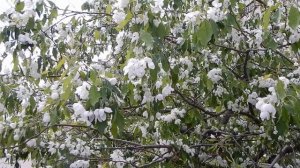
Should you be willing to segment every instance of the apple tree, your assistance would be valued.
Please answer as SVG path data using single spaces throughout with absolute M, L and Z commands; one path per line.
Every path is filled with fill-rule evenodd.
M 50 0 L 16 0 L 15 7 L 1 14 L 0 41 L 0 141 L 1 157 L 5 157 L 19 168 L 18 160 L 30 158 L 34 167 L 60 167 L 83 168 L 100 166 L 105 167 L 280 167 L 300 167 L 300 51 L 300 9 L 299 2 L 295 0 L 124 0 L 91 0 L 82 4 L 82 10 L 75 11 L 68 8 L 62 9 Z

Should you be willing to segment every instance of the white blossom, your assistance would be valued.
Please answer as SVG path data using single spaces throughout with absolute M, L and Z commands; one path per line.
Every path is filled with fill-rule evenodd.
M 222 3 L 219 2 L 219 0 L 214 0 L 212 3 L 213 7 L 209 7 L 208 11 L 207 12 L 207 18 L 214 20 L 216 22 L 223 20 L 225 17 L 225 12 L 224 14 L 221 10 Z
M 112 109 L 108 107 L 105 107 L 104 110 L 106 113 L 111 113 L 112 111 Z
M 179 118 L 183 118 L 186 112 L 186 110 L 184 109 L 180 110 L 177 108 L 175 108 L 171 110 L 171 113 L 164 115 L 163 115 L 158 118 L 168 123 L 170 123 L 174 121 L 176 123 L 174 124 L 179 124 L 180 122 L 181 121 L 177 119 Z
M 164 1 L 162 0 L 154 0 L 154 6 L 152 6 L 152 10 L 154 14 L 155 13 L 163 12 L 163 8 L 162 8 L 164 4 Z
M 118 0 L 117 2 L 117 6 L 119 9 L 123 9 L 127 7 L 129 3 L 129 0 Z
M 19 35 L 18 38 L 19 41 L 24 44 L 28 43 L 29 44 L 36 44 L 36 41 L 35 41 L 30 38 L 28 33 L 23 34 L 25 35 L 21 34 Z
M 78 160 L 74 162 L 70 165 L 70 168 L 89 168 L 89 161 L 82 160 Z
M 53 100 L 57 100 L 59 97 L 59 96 L 58 92 L 52 92 L 51 97 Z
M 124 156 L 121 150 L 117 149 L 118 150 L 114 150 L 112 154 L 110 154 L 110 159 L 111 157 L 112 161 L 115 161 L 116 167 L 119 168 L 123 168 L 125 166 L 123 162 L 125 161 Z
M 156 81 L 155 85 L 156 89 L 158 89 L 162 86 L 162 82 L 158 80 L 159 81 Z
M 288 79 L 285 77 L 279 77 L 279 81 L 280 79 L 284 84 L 284 85 L 285 90 L 290 83 L 289 79 Z
M 20 135 L 19 134 L 15 134 L 13 137 L 14 140 L 17 141 L 20 139 Z
M 0 112 L 4 112 L 5 111 L 5 107 L 1 102 L 0 104 Z
M 116 78 L 108 78 L 108 82 L 109 81 L 111 85 L 116 85 L 118 81 Z
M 10 123 L 9 127 L 10 126 L 13 130 L 14 129 L 18 126 L 17 125 L 16 123 Z
M 29 147 L 35 147 L 36 145 L 36 139 L 32 139 L 28 141 L 27 140 L 26 145 Z
M 74 103 L 73 106 L 73 108 L 75 116 L 81 115 L 86 111 L 82 104 L 80 103 Z
M 275 86 L 276 82 L 274 79 L 267 77 L 259 77 L 258 79 L 259 83 L 258 87 L 262 88 L 266 88 L 273 87 Z
M 127 75 L 128 75 L 129 79 L 132 80 L 136 78 L 141 78 L 145 75 L 146 71 L 145 70 L 147 67 L 151 69 L 154 69 L 155 67 L 154 63 L 153 63 L 151 58 L 145 57 L 145 58 L 140 60 L 133 58 L 129 59 L 127 64 L 124 68 L 124 74 Z
M 221 77 L 222 71 L 220 68 L 213 68 L 215 69 L 210 70 L 207 75 L 210 80 L 214 82 L 212 83 L 219 83 L 217 82 L 224 78 Z
M 220 97 L 224 94 L 228 94 L 228 91 L 223 87 L 219 85 L 217 85 L 217 87 L 214 91 L 213 89 L 213 93 L 217 96 Z
M 138 42 L 139 38 L 139 33 L 138 32 L 134 32 L 133 34 L 132 32 L 131 39 L 131 43 L 133 43 Z
M 43 118 L 42 120 L 44 124 L 48 124 L 50 121 L 50 117 L 49 113 L 44 113 Z
M 256 98 L 257 99 L 258 98 L 258 94 L 255 92 L 254 92 L 248 95 L 248 97 L 247 102 L 252 103 L 250 104 L 255 105 L 257 102 Z
M 148 132 L 147 133 L 147 128 L 150 126 L 147 124 L 145 125 L 140 125 L 139 127 L 142 133 L 142 137 L 146 137 Z
M 190 12 L 186 14 L 185 13 L 185 17 L 184 21 L 188 22 L 189 23 L 195 23 L 196 22 L 198 17 L 199 17 L 200 13 L 199 11 L 193 11 L 195 12 Z
M 264 120 L 268 120 L 271 118 L 269 117 L 275 118 L 276 111 L 275 107 L 271 104 L 270 103 L 266 103 L 265 104 L 264 99 L 259 99 L 259 100 L 256 104 L 256 108 L 260 110 L 261 111 L 260 116 L 261 119 Z
M 174 90 L 170 85 L 166 85 L 162 90 L 162 95 L 165 97 L 170 95 Z
M 106 120 L 106 114 L 104 110 L 105 109 L 96 109 L 94 112 L 95 118 L 95 122 L 97 122 L 97 121 L 101 122 Z
M 144 93 L 143 100 L 142 99 L 142 104 L 148 102 L 152 102 L 154 99 L 154 97 L 153 97 L 151 92 L 149 88 L 145 88 L 144 90 L 143 88 Z
M 75 93 L 78 94 L 81 99 L 86 100 L 88 99 L 89 94 L 89 90 L 91 86 L 91 85 L 84 81 L 81 86 L 77 87 Z
M 119 54 L 121 51 L 124 43 L 123 39 L 124 40 L 125 35 L 126 35 L 124 31 L 121 31 L 117 34 L 116 39 L 117 45 L 115 47 L 115 51 L 114 52 L 115 54 Z
M 164 95 L 163 94 L 159 94 L 155 96 L 155 100 L 158 101 L 162 101 L 164 99 Z
M 142 115 L 144 116 L 142 117 L 148 118 L 148 112 L 146 111 L 144 111 Z
M 114 10 L 112 18 L 114 22 L 117 22 L 115 23 L 120 24 L 124 19 L 125 21 L 126 14 L 122 11 L 120 11 Z

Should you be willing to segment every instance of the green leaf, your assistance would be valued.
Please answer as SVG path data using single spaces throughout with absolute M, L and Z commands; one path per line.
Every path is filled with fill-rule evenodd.
M 101 101 L 103 102 L 107 102 L 105 101 L 109 100 L 110 96 L 111 96 L 111 92 L 110 91 L 106 85 L 103 85 L 100 89 L 99 94 L 100 92 L 101 97 Z
M 64 53 L 66 48 L 66 44 L 64 42 L 60 42 L 58 45 L 58 49 L 60 53 Z
M 210 21 L 206 20 L 202 22 L 199 29 L 197 33 L 197 40 L 202 46 L 206 46 L 211 39 L 211 38 L 213 34 L 213 29 L 211 24 Z
M 267 37 L 266 38 L 265 40 L 264 38 L 263 45 L 268 48 L 273 49 L 273 50 L 277 48 L 278 45 L 270 34 L 268 33 Z
M 174 0 L 173 7 L 175 10 L 179 8 L 182 8 L 184 4 L 185 3 L 181 0 Z
M 169 65 L 168 57 L 164 55 L 162 57 L 161 55 L 161 60 L 162 66 L 164 70 L 164 71 L 168 72 L 170 68 L 170 63 Z
M 14 112 L 15 108 L 15 107 L 19 102 L 17 99 L 15 94 L 13 93 L 9 95 L 10 96 L 6 98 L 5 102 L 5 106 L 10 113 Z
M 172 83 L 172 87 L 175 87 L 178 82 L 179 77 L 178 79 L 179 73 L 179 66 L 177 65 L 170 71 L 171 73 Z
M 293 104 L 293 110 L 291 114 L 291 119 L 293 120 L 293 124 L 294 124 L 299 127 L 300 125 L 300 101 L 298 98 Z
M 95 83 L 97 78 L 97 74 L 96 71 L 92 70 L 89 72 L 89 73 L 91 81 L 94 83 Z
M 285 107 L 288 105 L 284 105 L 281 110 L 279 118 L 276 124 L 276 127 L 279 135 L 284 135 L 288 129 L 289 127 L 290 116 L 289 115 L 288 108 Z
M 91 70 L 89 73 L 89 77 L 93 84 L 98 85 L 100 82 L 98 77 L 98 73 L 94 70 Z
M 111 110 L 115 111 L 113 116 L 112 123 L 111 132 L 114 137 L 117 137 L 122 132 L 124 125 L 124 117 L 117 109 L 113 109 Z
M 273 11 L 274 11 L 279 7 L 280 3 L 277 3 L 277 4 L 268 8 L 264 14 L 263 19 L 263 25 L 262 25 L 264 30 L 267 30 L 270 22 L 270 17 Z
M 212 90 L 214 86 L 213 82 L 211 80 L 207 78 L 206 79 L 206 86 L 208 90 Z
M 41 15 L 43 12 L 43 3 L 37 3 L 36 5 L 36 9 L 38 16 L 42 16 Z
M 66 60 L 65 57 L 61 57 L 63 58 L 59 60 L 61 61 L 59 61 L 56 67 L 55 66 L 53 70 L 56 72 L 59 72 L 65 63 Z
M 58 53 L 57 48 L 53 48 L 52 51 L 52 55 L 53 53 L 54 58 L 57 58 Z
M 210 22 L 213 32 L 214 37 L 218 37 L 216 36 L 220 33 L 218 31 L 219 27 L 217 23 L 212 20 L 210 20 Z M 219 24 L 220 26 L 224 26 L 224 24 Z
M 63 82 L 63 89 L 62 100 L 67 100 L 71 94 L 72 92 L 71 93 L 72 89 L 72 83 L 71 85 L 72 77 L 72 76 L 68 76 Z
M 50 113 L 50 121 L 51 125 L 54 125 L 59 122 L 59 115 L 57 110 L 52 110 Z
M 84 80 L 88 80 L 87 75 L 82 71 L 80 71 L 79 74 L 81 79 Z
M 270 18 L 271 22 L 278 22 L 280 18 L 281 14 L 281 11 L 279 10 L 278 10 L 274 11 L 274 12 L 271 16 Z
M 275 90 L 276 88 L 276 93 L 279 99 L 282 100 L 286 97 L 286 92 L 284 86 L 285 88 L 283 81 L 279 80 L 278 80 L 277 84 Z
M 33 29 L 35 24 L 35 20 L 34 17 L 33 17 L 29 18 L 29 19 L 27 23 L 26 28 L 31 29 Z
M 155 69 L 150 69 L 150 78 L 153 84 L 154 83 L 155 83 L 157 79 L 157 74 L 159 71 L 158 65 L 155 65 Z
M 227 27 L 232 26 L 237 26 L 235 20 L 235 16 L 230 13 L 228 14 L 227 15 L 227 20 L 226 18 L 225 23 Z
M 98 122 L 94 125 L 96 129 L 101 133 L 99 134 L 103 134 L 105 129 L 107 126 L 107 122 L 103 121 L 105 122 Z
M 52 8 L 56 7 L 55 3 L 50 0 L 46 1 L 49 3 Z
M 152 48 L 154 41 L 154 40 L 150 33 L 146 32 L 143 30 L 141 30 L 140 35 L 141 40 L 146 43 L 145 44 L 148 48 L 148 46 Z
M 160 37 L 161 39 L 165 37 L 165 36 L 169 34 L 169 29 L 168 25 L 165 25 L 162 23 L 159 24 L 157 28 L 154 24 L 154 23 L 149 27 L 151 30 L 151 34 L 156 37 Z
M 26 4 L 22 1 L 23 2 L 18 2 L 15 6 L 15 10 L 18 12 L 20 12 L 24 9 L 25 5 Z
M 89 92 L 89 100 L 92 106 L 95 106 L 98 101 L 99 103 L 99 99 L 101 96 L 98 91 L 96 86 L 94 85 L 92 85 Z
M 57 8 L 53 8 L 52 10 L 51 8 L 50 18 L 52 18 L 52 19 L 57 17 L 58 16 L 58 12 Z
M 291 45 L 292 49 L 293 52 L 297 53 L 300 48 L 300 41 L 296 42 Z
M 30 114 L 34 114 L 32 113 L 35 112 L 34 110 L 36 106 L 36 103 L 33 96 L 31 96 L 29 100 L 30 104 L 30 108 L 27 112 Z
M 81 6 L 81 10 L 90 10 L 90 4 L 87 2 L 83 3 Z
M 296 29 L 300 22 L 300 13 L 298 9 L 299 8 L 297 8 L 293 6 L 290 8 L 290 10 L 288 16 L 288 24 L 292 29 Z

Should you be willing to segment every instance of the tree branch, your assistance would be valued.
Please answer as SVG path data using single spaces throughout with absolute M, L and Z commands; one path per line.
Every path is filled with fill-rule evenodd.
M 202 103 L 196 102 L 195 103 L 192 99 L 185 96 L 179 91 L 176 89 L 174 89 L 175 93 L 177 93 L 182 99 L 183 100 L 188 104 L 198 109 L 208 115 L 213 116 L 218 116 L 227 111 L 224 111 L 219 113 L 213 112 L 211 112 L 205 109 L 201 104 Z
M 269 168 L 273 168 L 274 165 L 283 157 L 288 153 L 290 153 L 294 150 L 293 149 L 291 146 L 287 146 L 287 144 L 278 154 L 272 162 L 270 166 L 269 167 Z

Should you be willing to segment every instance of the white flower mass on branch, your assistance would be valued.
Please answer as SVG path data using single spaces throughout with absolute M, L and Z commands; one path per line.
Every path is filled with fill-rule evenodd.
M 277 167 L 300 167 L 300 113 L 300 56 L 300 9 L 298 1 L 267 0 L 146 0 L 87 0 L 77 10 L 71 6 L 64 8 L 49 0 L 19 0 L 11 3 L 13 7 L 0 14 L 0 148 L 2 152 L 0 156 L 17 167 L 20 160 L 31 159 L 31 167 L 85 168 L 92 167 Z

